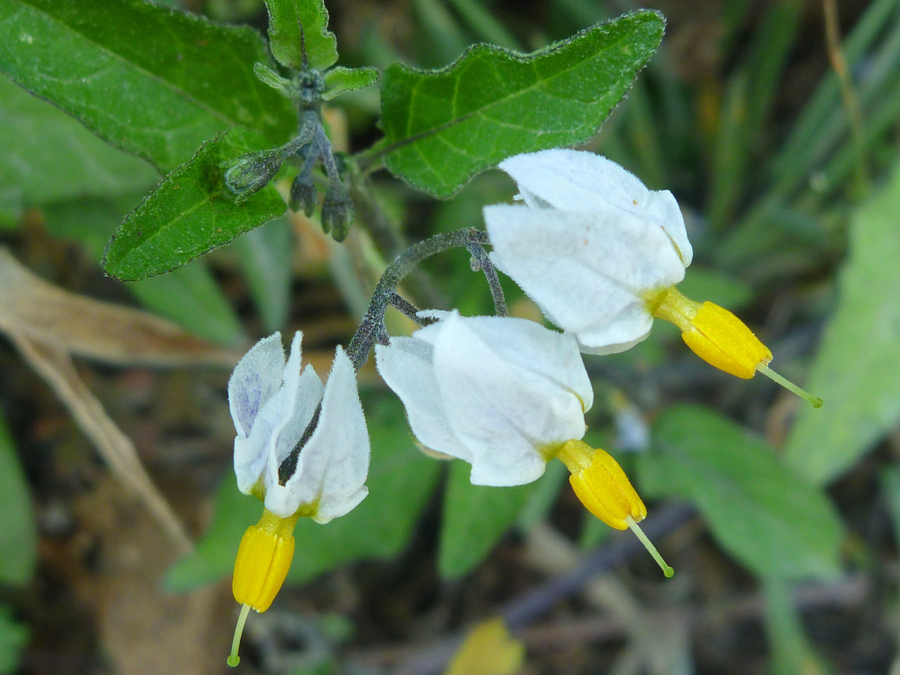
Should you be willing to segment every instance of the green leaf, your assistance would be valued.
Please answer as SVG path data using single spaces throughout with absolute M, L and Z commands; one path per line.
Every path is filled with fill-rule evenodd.
M 361 559 L 386 559 L 397 555 L 407 543 L 421 512 L 434 489 L 441 464 L 425 457 L 414 446 L 407 428 L 402 406 L 394 397 L 369 397 L 363 396 L 372 445 L 372 461 L 368 480 L 369 496 L 352 512 L 325 525 L 318 524 L 308 519 L 301 519 L 295 530 L 296 552 L 288 579 L 296 583 L 305 581 L 342 564 Z M 209 529 L 200 541 L 195 552 L 177 562 L 167 573 L 165 584 L 170 590 L 188 590 L 231 573 L 240 540 L 246 528 L 259 520 L 263 506 L 256 500 L 238 492 L 233 474 L 228 475 L 217 495 L 215 515 Z
M 309 66 L 314 69 L 325 70 L 334 64 L 338 58 L 335 35 L 327 29 L 329 16 L 323 0 L 266 0 L 269 17 L 269 45 L 273 55 L 278 62 L 295 70 L 302 70 L 304 65 L 302 46 L 305 43 Z M 303 29 L 303 40 L 301 40 L 301 25 Z
M 823 411 L 800 406 L 800 413 L 785 446 L 785 460 L 816 483 L 826 483 L 838 477 L 857 462 L 900 418 L 900 382 L 892 366 L 900 361 L 900 267 L 896 263 L 900 254 L 900 233 L 896 226 L 896 215 L 900 209 L 900 164 L 896 164 L 892 177 L 879 194 L 857 210 L 851 221 L 849 255 L 840 273 L 837 308 L 828 325 L 805 388 L 826 401 Z
M 271 145 L 283 144 L 296 129 L 296 113 L 287 100 L 264 85 L 252 74 L 255 61 L 269 61 L 261 37 L 250 28 L 218 26 L 204 19 L 139 0 L 66 0 L 0 0 L 0 69 L 20 85 L 58 106 L 111 144 L 146 159 L 165 172 L 186 161 L 202 142 L 237 124 L 259 130 Z
M 255 303 L 259 309 L 266 332 L 270 333 L 283 328 L 288 315 L 291 293 L 293 250 L 293 243 L 290 222 L 285 218 L 279 218 L 251 231 L 235 240 L 232 246 L 247 281 Z
M 86 196 L 105 197 L 151 188 L 159 179 L 157 172 L 144 161 L 122 152 L 99 139 L 68 115 L 22 89 L 5 77 L 0 76 L 0 149 L 0 184 L 3 190 L 16 195 L 16 210 L 53 201 Z
M 512 155 L 548 148 L 577 145 L 591 138 L 628 89 L 635 76 L 657 49 L 664 31 L 664 18 L 656 11 L 639 11 L 586 30 L 571 38 L 528 56 L 488 45 L 475 45 L 450 67 L 436 71 L 419 71 L 397 63 L 384 73 L 382 97 L 382 123 L 386 137 L 374 152 L 383 156 L 386 168 L 413 186 L 442 198 L 451 196 L 473 176 Z
M 372 67 L 356 68 L 335 67 L 328 71 L 324 77 L 326 88 L 323 100 L 330 100 L 343 93 L 365 88 L 372 85 L 377 81 L 379 74 L 378 70 Z
M 0 531 L 0 584 L 24 585 L 31 579 L 36 565 L 37 549 L 37 530 L 26 478 L 20 466 L 12 438 L 3 419 L 0 417 L 0 522 L 4 523 Z M 0 649 L 0 656 L 6 650 Z
M 28 628 L 14 620 L 8 607 L 0 605 L 0 675 L 5 675 L 17 672 L 20 659 L 20 653 L 27 643 L 28 637 Z
M 525 506 L 537 483 L 513 487 L 488 487 L 471 485 L 469 478 L 471 466 L 463 461 L 453 461 L 451 467 L 444 501 L 438 564 L 440 575 L 446 579 L 456 579 L 470 571 L 483 560 L 514 522 Z
M 224 183 L 224 171 L 238 156 L 259 149 L 265 142 L 257 133 L 241 128 L 234 128 L 203 144 L 193 158 L 167 176 L 154 192 L 129 215 L 109 243 L 103 265 L 109 275 L 123 281 L 133 281 L 170 271 L 249 230 L 283 214 L 287 206 L 271 184 L 238 205 Z
M 830 578 L 840 573 L 839 548 L 843 537 L 842 526 L 828 497 L 795 470 L 779 461 L 767 443 L 710 410 L 691 406 L 677 406 L 665 411 L 654 426 L 654 441 L 658 451 L 639 456 L 640 487 L 644 497 L 674 496 L 688 499 L 700 510 L 720 545 L 758 575 L 783 579 Z

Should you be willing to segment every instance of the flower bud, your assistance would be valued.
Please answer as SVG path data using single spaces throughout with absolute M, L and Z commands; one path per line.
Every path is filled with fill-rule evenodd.
M 323 231 L 331 234 L 334 240 L 340 242 L 345 239 L 354 220 L 355 214 L 353 203 L 346 188 L 339 183 L 333 183 L 327 191 L 323 202 L 321 219 Z
M 228 188 L 235 196 L 238 202 L 244 201 L 265 187 L 279 171 L 285 159 L 283 149 L 278 149 L 259 151 L 246 154 L 239 158 L 225 173 L 225 182 Z
M 299 174 L 294 180 L 291 186 L 289 201 L 289 206 L 292 211 L 298 212 L 302 211 L 308 217 L 312 216 L 318 203 L 318 192 L 311 178 L 303 175 L 305 174 Z

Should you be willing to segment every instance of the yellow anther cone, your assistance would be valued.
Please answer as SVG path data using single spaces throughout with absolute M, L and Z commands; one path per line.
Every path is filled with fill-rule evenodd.
M 236 629 L 232 647 L 232 652 L 227 661 L 229 665 L 236 666 L 240 660 L 237 653 L 244 624 L 250 608 L 262 613 L 269 608 L 283 584 L 292 561 L 295 545 L 293 530 L 299 515 L 284 519 L 265 509 L 260 521 L 247 529 L 241 541 L 236 559 L 232 585 L 234 597 L 243 607 Z
M 647 516 L 646 507 L 620 466 L 605 450 L 592 448 L 580 440 L 570 440 L 563 445 L 556 456 L 571 470 L 570 482 L 576 495 L 585 507 L 596 517 L 613 528 L 621 530 L 631 529 L 654 558 L 667 577 L 671 577 L 675 571 L 665 561 L 637 524 Z

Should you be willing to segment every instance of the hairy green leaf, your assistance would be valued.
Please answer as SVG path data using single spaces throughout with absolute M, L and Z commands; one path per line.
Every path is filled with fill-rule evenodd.
M 398 554 L 407 543 L 421 512 L 434 489 L 441 464 L 425 457 L 412 445 L 401 403 L 393 397 L 375 397 L 363 395 L 363 399 L 372 446 L 372 458 L 368 481 L 369 495 L 354 511 L 323 526 L 303 517 L 295 528 L 296 552 L 288 579 L 296 583 L 303 582 L 335 567 L 356 560 L 389 558 Z M 209 529 L 200 541 L 195 552 L 177 562 L 168 572 L 165 583 L 170 590 L 188 590 L 226 575 L 232 571 L 240 540 L 246 528 L 259 520 L 263 506 L 256 500 L 238 492 L 233 474 L 228 475 L 217 495 L 215 515 Z
M 29 581 L 35 569 L 37 554 L 37 530 L 26 477 L 19 463 L 13 441 L 6 427 L 4 420 L 0 417 L 0 522 L 4 523 L 0 531 L 0 584 L 23 585 Z
M 269 17 L 269 43 L 273 56 L 283 65 L 299 71 L 304 67 L 303 50 L 304 43 L 309 66 L 319 70 L 325 70 L 334 64 L 338 57 L 335 35 L 327 29 L 329 16 L 323 0 L 266 0 Z M 303 36 L 301 41 L 301 25 L 303 30 Z
M 259 130 L 273 146 L 285 142 L 296 128 L 296 114 L 288 101 L 259 81 L 252 73 L 255 61 L 269 61 L 261 37 L 251 29 L 216 25 L 204 19 L 140 0 L 109 0 L 99 3 L 92 0 L 0 0 L 0 69 L 20 85 L 60 107 L 111 144 L 146 159 L 165 172 L 187 160 L 201 143 L 229 128 L 240 125 Z
M 471 466 L 463 461 L 454 461 L 451 465 L 450 475 L 444 500 L 438 565 L 441 576 L 448 579 L 458 578 L 470 571 L 487 556 L 494 546 L 515 521 L 524 508 L 537 483 L 513 487 L 491 487 L 471 485 L 469 478 Z
M 224 183 L 224 172 L 235 159 L 246 153 L 260 149 L 265 141 L 256 133 L 240 128 L 233 128 L 203 145 L 192 159 L 169 174 L 153 193 L 129 215 L 110 241 L 104 260 L 104 268 L 109 275 L 124 281 L 133 281 L 170 271 L 249 230 L 283 214 L 286 209 L 285 203 L 273 186 L 269 185 L 239 205 Z
M 900 164 L 896 164 L 892 177 L 879 194 L 859 209 L 851 220 L 849 256 L 840 274 L 838 305 L 824 336 L 821 347 L 811 370 L 806 388 L 826 401 L 822 411 L 802 407 L 785 447 L 785 460 L 818 483 L 826 483 L 836 478 L 858 461 L 900 418 L 900 382 L 892 366 L 900 361 L 900 267 L 896 263 L 900 255 L 900 237 L 895 218 L 900 208 Z
M 445 70 L 421 71 L 399 64 L 389 67 L 383 76 L 382 123 L 386 137 L 374 152 L 383 156 L 386 168 L 415 187 L 440 197 L 449 197 L 476 174 L 515 154 L 582 143 L 591 138 L 630 86 L 637 72 L 643 67 L 656 50 L 664 33 L 665 19 L 656 11 L 639 11 L 596 26 L 529 56 L 488 45 L 476 45 Z
M 654 443 L 658 451 L 639 456 L 640 487 L 645 497 L 673 496 L 688 499 L 700 510 L 719 544 L 757 574 L 781 579 L 828 578 L 839 574 L 839 549 L 843 536 L 842 526 L 828 497 L 799 473 L 777 459 L 769 445 L 711 410 L 693 406 L 677 406 L 667 410 L 654 424 Z
M 102 141 L 65 113 L 23 90 L 5 77 L 0 76 L 0 186 L 17 196 L 17 210 L 53 201 L 81 197 L 105 197 L 149 188 L 159 180 L 158 173 L 146 162 L 122 152 Z

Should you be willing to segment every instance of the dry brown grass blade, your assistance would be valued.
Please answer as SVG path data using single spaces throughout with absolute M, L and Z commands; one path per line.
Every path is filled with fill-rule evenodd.
M 45 281 L 20 264 L 5 248 L 0 248 L 0 331 L 18 333 L 44 345 L 52 345 L 66 352 L 114 364 L 142 364 L 160 366 L 215 365 L 232 368 L 241 356 L 241 351 L 222 348 L 186 332 L 174 324 L 149 313 L 110 303 L 105 303 L 68 292 Z
M 133 443 L 118 428 L 78 375 L 68 354 L 58 346 L 42 344 L 21 332 L 4 327 L 7 334 L 27 362 L 45 381 L 68 409 L 81 429 L 92 441 L 116 477 L 133 491 L 161 526 L 181 554 L 192 550 L 193 546 L 183 527 L 166 500 L 159 492 L 142 466 Z

